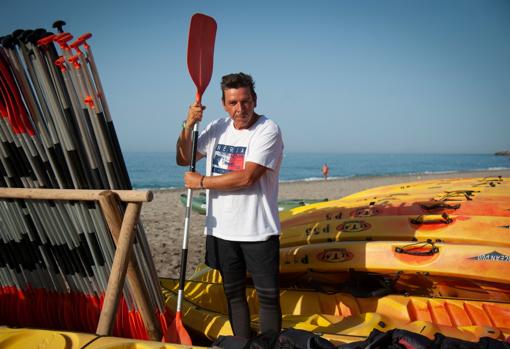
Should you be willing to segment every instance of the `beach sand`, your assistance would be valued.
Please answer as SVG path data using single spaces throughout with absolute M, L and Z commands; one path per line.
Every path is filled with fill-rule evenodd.
M 175 189 L 171 190 L 154 190 L 154 200 L 143 205 L 141 217 L 147 236 L 156 268 L 159 277 L 169 277 L 174 278 L 178 277 L 184 224 L 185 209 L 179 198 L 180 194 L 185 193 L 186 189 Z M 446 178 L 490 177 L 497 176 L 510 177 L 510 170 L 503 170 L 499 171 L 470 172 L 462 173 L 416 175 L 385 177 L 373 177 L 355 178 L 320 181 L 305 181 L 280 183 L 279 199 L 299 198 L 318 199 L 326 198 L 333 200 L 363 190 L 380 186 L 423 180 Z M 187 276 L 191 275 L 197 265 L 203 262 L 205 249 L 204 245 L 205 241 L 203 234 L 204 216 L 193 212 L 191 218 L 188 251 Z

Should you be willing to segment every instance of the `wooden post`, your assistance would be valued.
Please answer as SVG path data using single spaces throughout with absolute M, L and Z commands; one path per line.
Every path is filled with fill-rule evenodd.
M 111 335 L 119 301 L 125 280 L 126 273 L 134 239 L 135 233 L 134 227 L 139 217 L 141 209 L 141 203 L 132 203 L 128 203 L 120 231 L 120 233 L 109 279 L 105 295 L 103 307 L 100 316 L 96 332 L 99 335 Z
M 158 341 L 162 339 L 162 332 L 159 323 L 151 306 L 150 298 L 146 289 L 142 285 L 141 279 L 142 279 L 141 273 L 135 259 L 129 256 L 127 270 L 127 277 L 136 303 L 139 309 L 150 339 Z M 99 197 L 99 202 L 106 221 L 112 234 L 114 240 L 117 245 L 121 232 L 120 226 L 122 221 L 115 193 L 110 191 L 101 193 Z M 107 287 L 110 288 L 110 282 Z

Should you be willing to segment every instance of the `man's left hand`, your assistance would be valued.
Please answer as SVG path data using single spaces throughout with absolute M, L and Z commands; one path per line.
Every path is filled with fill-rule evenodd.
M 200 181 L 203 175 L 197 172 L 185 172 L 184 177 L 184 183 L 186 188 L 191 189 L 201 189 L 200 185 Z

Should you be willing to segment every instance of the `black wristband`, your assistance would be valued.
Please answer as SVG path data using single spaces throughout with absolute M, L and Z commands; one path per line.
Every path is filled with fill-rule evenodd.
M 202 176 L 200 182 L 200 187 L 201 189 L 205 189 L 203 185 L 203 183 L 205 176 Z

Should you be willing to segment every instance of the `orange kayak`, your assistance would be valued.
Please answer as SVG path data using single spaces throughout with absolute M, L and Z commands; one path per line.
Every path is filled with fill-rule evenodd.
M 345 241 L 339 242 L 320 243 L 290 247 L 280 248 L 280 267 L 281 273 L 304 273 L 309 270 L 334 273 L 339 272 L 347 272 L 351 270 L 386 274 L 399 272 L 406 274 L 425 273 L 432 276 L 455 277 L 506 284 L 510 284 L 510 247 L 436 243 L 412 243 L 397 241 Z
M 341 241 L 391 240 L 398 241 L 437 241 L 452 243 L 504 246 L 510 247 L 510 217 L 492 216 L 475 216 L 438 214 L 389 216 L 379 215 L 368 216 L 364 213 L 356 217 L 338 218 L 342 216 L 341 210 L 337 209 L 338 214 L 328 213 L 312 213 L 291 219 L 282 223 L 282 231 L 280 242 L 283 247 L 324 242 Z

